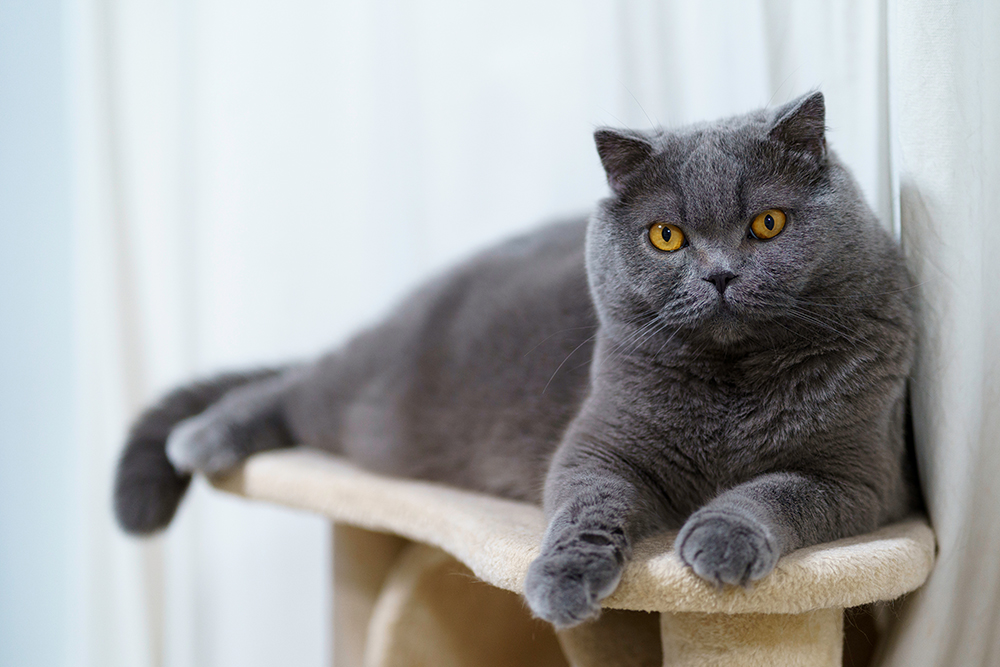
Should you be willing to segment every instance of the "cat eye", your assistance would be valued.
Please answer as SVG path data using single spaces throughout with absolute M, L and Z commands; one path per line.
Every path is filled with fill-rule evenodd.
M 670 252 L 678 250 L 686 245 L 684 235 L 681 229 L 675 225 L 664 223 L 654 223 L 649 231 L 649 239 L 653 246 L 662 251 Z
M 768 240 L 778 235 L 785 226 L 786 218 L 785 214 L 781 210 L 775 209 L 771 209 L 763 212 L 756 216 L 750 227 L 751 234 L 756 238 L 762 240 Z

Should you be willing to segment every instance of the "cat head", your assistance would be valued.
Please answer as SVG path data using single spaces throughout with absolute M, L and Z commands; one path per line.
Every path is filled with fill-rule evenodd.
M 852 178 L 826 146 L 824 97 L 818 91 L 775 109 L 764 109 L 724 120 L 677 129 L 645 132 L 599 129 L 594 138 L 614 196 L 602 201 L 591 220 L 587 244 L 588 274 L 602 326 L 623 336 L 654 318 L 662 334 L 695 339 L 722 347 L 776 340 L 806 320 L 789 316 L 805 305 L 870 290 L 885 261 L 898 262 L 889 239 L 866 204 Z M 816 335 L 814 326 L 805 335 Z

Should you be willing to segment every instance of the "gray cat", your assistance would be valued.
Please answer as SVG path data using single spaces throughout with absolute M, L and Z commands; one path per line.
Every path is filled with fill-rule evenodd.
M 648 133 L 599 129 L 594 137 L 613 192 L 588 219 L 551 225 L 488 251 L 416 291 L 385 320 L 318 361 L 277 370 L 224 376 L 177 390 L 142 416 L 132 430 L 117 470 L 115 506 L 119 523 L 130 533 L 149 533 L 168 524 L 194 471 L 212 474 L 229 469 L 254 452 L 302 443 L 346 456 L 375 471 L 438 481 L 543 505 L 550 524 L 524 586 L 533 613 L 563 628 L 593 617 L 615 587 L 637 541 L 658 531 L 680 528 L 676 546 L 682 561 L 710 583 L 745 585 L 770 573 L 780 555 L 801 547 L 865 532 L 905 515 L 917 501 L 904 447 L 905 386 L 915 349 L 911 286 L 898 249 L 876 220 L 851 177 L 825 144 L 823 96 L 817 92 L 782 106 L 710 123 Z

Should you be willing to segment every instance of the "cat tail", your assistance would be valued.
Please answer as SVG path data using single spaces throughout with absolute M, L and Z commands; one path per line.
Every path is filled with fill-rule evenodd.
M 175 389 L 142 414 L 132 426 L 117 466 L 114 485 L 114 511 L 119 526 L 127 533 L 138 535 L 148 534 L 166 527 L 172 519 L 191 480 L 191 474 L 178 472 L 169 461 L 166 454 L 166 439 L 176 424 L 202 412 L 234 388 L 270 378 L 282 373 L 282 369 L 264 369 L 243 373 L 227 373 Z

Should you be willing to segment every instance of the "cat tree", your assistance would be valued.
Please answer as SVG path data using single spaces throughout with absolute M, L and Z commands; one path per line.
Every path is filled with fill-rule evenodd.
M 935 556 L 934 534 L 923 519 L 908 520 L 865 535 L 796 551 L 780 560 L 774 572 L 749 589 L 730 587 L 718 591 L 683 566 L 672 549 L 673 534 L 640 542 L 616 592 L 605 600 L 601 619 L 556 634 L 549 625 L 531 618 L 519 595 L 529 563 L 536 557 L 545 522 L 539 507 L 429 483 L 374 475 L 336 457 L 301 448 L 257 454 L 235 473 L 213 481 L 217 488 L 249 498 L 320 513 L 334 522 L 334 667 L 472 666 L 476 667 L 570 665 L 576 667 L 660 664 L 678 666 L 841 666 L 844 608 L 894 598 L 920 587 L 930 572 Z

